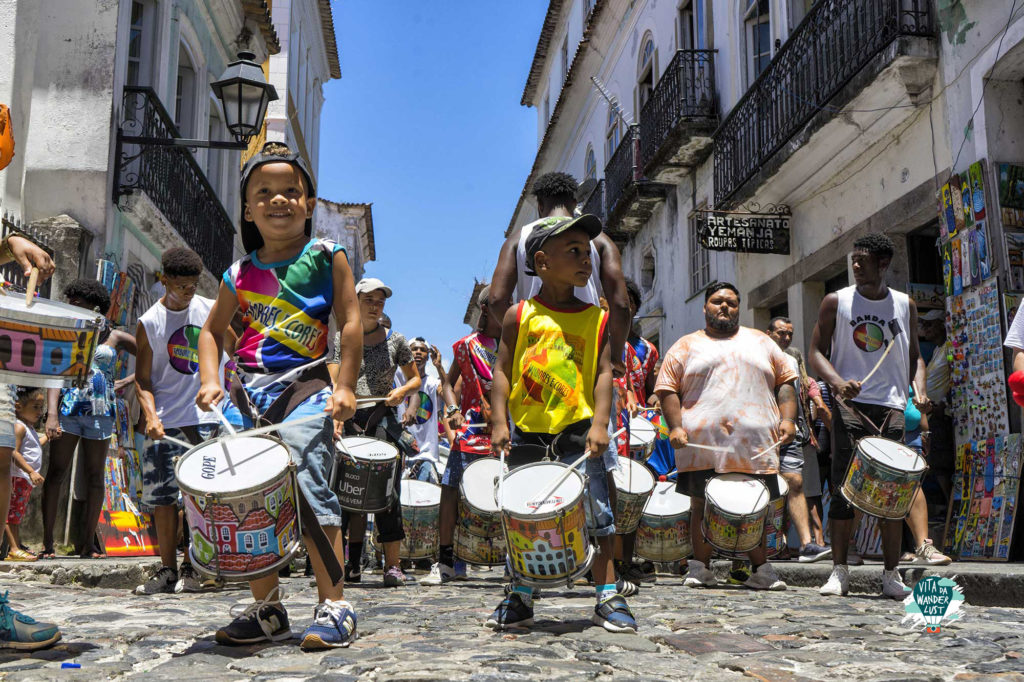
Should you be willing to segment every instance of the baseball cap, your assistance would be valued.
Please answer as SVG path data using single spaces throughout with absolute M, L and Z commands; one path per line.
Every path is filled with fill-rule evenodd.
M 266 154 L 263 150 L 269 145 L 279 145 L 279 142 L 267 142 L 263 147 L 260 152 L 253 156 L 242 168 L 240 183 L 241 221 L 241 235 L 244 252 L 250 253 L 262 247 L 264 242 L 254 222 L 245 219 L 246 187 L 251 175 L 258 167 L 270 163 L 286 163 L 296 166 L 303 175 L 307 186 L 307 197 L 316 197 L 316 191 L 311 172 L 302 156 L 295 152 L 287 155 L 275 154 Z M 305 221 L 305 233 L 308 238 L 312 235 L 312 212 Z
M 919 314 L 919 321 L 937 321 L 945 319 L 945 312 L 940 309 L 931 309 Z
M 585 231 L 591 240 L 597 237 L 602 231 L 602 222 L 597 216 L 590 214 L 584 214 L 577 217 L 553 217 L 544 219 L 533 227 L 525 242 L 526 262 L 526 274 L 536 276 L 534 269 L 534 256 L 542 247 L 545 241 L 572 228 L 579 228 Z
M 356 294 L 368 293 L 376 290 L 380 290 L 384 292 L 386 298 L 392 297 L 392 291 L 380 278 L 362 278 L 355 286 L 355 290 Z

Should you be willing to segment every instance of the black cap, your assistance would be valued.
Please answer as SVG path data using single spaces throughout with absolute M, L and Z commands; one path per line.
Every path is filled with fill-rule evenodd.
M 245 219 L 246 191 L 247 183 L 253 171 L 260 166 L 270 163 L 288 163 L 297 167 L 303 175 L 307 185 L 307 197 L 316 197 L 316 191 L 311 174 L 305 161 L 300 154 L 294 152 L 286 155 L 276 154 L 267 154 L 262 150 L 252 157 L 242 168 L 240 183 L 241 219 L 241 237 L 245 253 L 250 253 L 262 247 L 264 243 L 263 239 L 254 223 Z M 305 221 L 305 233 L 308 238 L 312 235 L 312 212 Z M 269 142 L 264 145 L 263 150 L 269 145 L 278 145 L 283 144 L 278 142 Z
M 540 250 L 547 239 L 562 233 L 571 228 L 578 228 L 583 230 L 591 240 L 597 237 L 602 231 L 602 222 L 597 216 L 590 214 L 585 214 L 577 217 L 554 217 L 546 218 L 535 224 L 525 242 L 526 275 L 536 276 L 534 269 L 534 256 Z

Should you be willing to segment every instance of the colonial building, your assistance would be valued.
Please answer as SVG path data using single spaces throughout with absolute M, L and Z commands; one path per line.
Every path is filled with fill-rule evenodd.
M 372 210 L 372 203 L 339 203 L 320 198 L 314 216 L 314 234 L 337 242 L 345 247 L 349 262 L 355 281 L 362 278 L 366 263 L 375 260 L 375 249 Z

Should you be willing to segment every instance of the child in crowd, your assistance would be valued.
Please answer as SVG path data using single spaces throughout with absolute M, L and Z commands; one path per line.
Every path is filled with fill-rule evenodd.
M 46 441 L 46 436 L 39 437 L 35 428 L 41 420 L 45 408 L 46 396 L 45 389 L 32 387 L 18 387 L 15 410 L 18 421 L 15 425 L 15 437 L 16 445 L 13 453 L 11 471 L 11 495 L 5 535 L 10 547 L 7 557 L 8 561 L 35 561 L 37 557 L 20 544 L 20 525 L 26 511 L 28 501 L 33 488 L 43 484 L 45 478 L 39 473 L 42 466 L 42 446 Z

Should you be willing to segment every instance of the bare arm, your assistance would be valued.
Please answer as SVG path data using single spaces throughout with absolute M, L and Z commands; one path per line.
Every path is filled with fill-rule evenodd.
M 335 391 L 329 407 L 336 422 L 346 421 L 354 415 L 356 410 L 355 387 L 362 360 L 362 325 L 360 319 L 358 302 L 354 289 L 354 279 L 346 256 L 342 251 L 334 255 L 333 266 L 333 277 L 334 297 L 333 310 L 340 332 L 340 361 L 335 379 Z
M 126 332 L 118 330 L 113 330 L 108 340 L 108 344 L 112 346 L 118 351 L 126 351 L 133 356 L 137 355 L 137 342 L 135 336 Z
M 612 400 L 612 394 L 613 372 L 611 358 L 611 348 L 609 344 L 609 333 L 606 331 L 598 361 L 597 375 L 595 379 L 594 398 L 594 408 L 595 412 L 590 431 L 587 437 L 587 448 L 591 458 L 601 458 L 608 447 L 609 442 L 608 425 Z
M 502 333 L 494 368 L 491 392 L 491 451 L 497 454 L 508 448 L 510 437 L 507 416 L 508 399 L 510 391 L 510 378 L 512 371 L 512 356 L 518 339 L 517 308 L 508 308 L 503 316 Z
M 607 235 L 601 234 L 593 241 L 601 257 L 601 265 L 599 275 L 604 293 L 609 306 L 609 316 L 608 325 L 611 348 L 618 349 L 624 348 L 630 327 L 629 304 L 628 295 L 623 274 L 619 250 Z M 614 376 L 621 376 L 627 370 L 620 354 L 616 354 L 611 358 Z
M 52 389 L 47 389 L 47 417 L 45 426 L 46 436 L 52 441 L 60 438 L 62 434 L 59 422 L 59 405 L 61 389 Z
M 518 280 L 517 265 L 517 250 L 521 228 L 516 230 L 509 236 L 501 247 L 495 269 L 492 275 L 490 286 L 491 286 L 488 302 L 488 311 L 498 319 L 504 320 L 507 311 L 510 307 L 513 293 Z
M 135 379 L 136 391 L 140 406 L 146 420 L 146 428 L 147 436 L 153 440 L 161 440 L 164 436 L 164 428 L 157 414 L 151 381 L 152 361 L 152 349 L 149 343 L 144 327 L 141 322 L 137 326 L 136 336 L 137 346 Z
M 451 404 L 458 409 L 452 415 L 450 419 L 444 419 L 445 423 L 453 429 L 460 429 L 465 422 L 465 418 L 461 411 L 461 395 L 462 385 L 461 368 L 454 358 L 448 370 L 445 383 L 446 389 L 450 393 Z
M 776 398 L 780 413 L 781 423 L 780 427 L 782 444 L 788 444 L 794 440 L 796 433 L 796 424 L 795 420 L 797 415 L 798 405 L 797 391 L 793 383 L 786 383 L 777 387 L 776 392 Z
M 222 282 L 216 299 L 198 338 L 199 368 L 201 386 L 196 399 L 197 404 L 203 411 L 211 411 L 214 405 L 218 404 L 224 396 L 224 390 L 220 376 L 220 363 L 223 353 L 225 333 L 238 306 L 238 301 L 234 293 Z
M 406 380 L 402 386 L 392 389 L 389 394 L 385 403 L 389 406 L 396 406 L 407 397 L 420 389 L 422 382 L 417 368 L 415 362 L 410 362 L 400 367 Z

